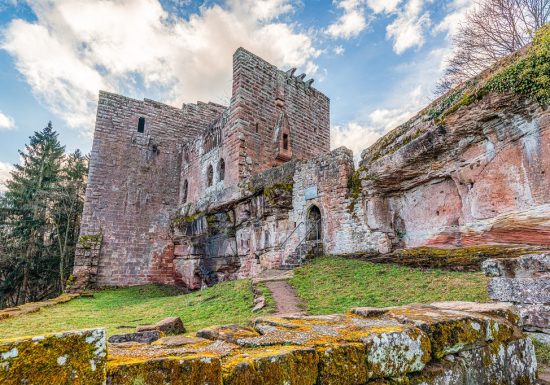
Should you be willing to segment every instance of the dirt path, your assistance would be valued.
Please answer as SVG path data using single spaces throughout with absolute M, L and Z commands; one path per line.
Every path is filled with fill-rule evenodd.
M 276 311 L 275 315 L 290 314 L 302 315 L 304 312 L 300 307 L 300 301 L 294 288 L 285 280 L 281 280 L 277 281 L 267 281 L 263 284 L 269 289 L 276 304 Z

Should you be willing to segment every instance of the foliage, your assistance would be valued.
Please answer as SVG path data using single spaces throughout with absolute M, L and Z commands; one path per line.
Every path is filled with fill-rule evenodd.
M 72 267 L 74 252 L 79 230 L 87 170 L 87 161 L 78 151 L 73 154 L 66 155 L 50 122 L 47 127 L 34 133 L 24 151 L 20 151 L 21 164 L 16 165 L 7 184 L 7 191 L 0 201 L 0 244 L 0 307 L 10 306 L 56 296 L 63 290 L 65 280 Z
M 495 64 L 502 58 L 524 47 L 532 41 L 536 32 L 546 23 L 550 22 L 550 0 L 478 0 L 468 13 L 464 21 L 459 27 L 457 33 L 453 35 L 454 50 L 448 62 L 443 76 L 436 89 L 437 94 L 443 94 L 452 88 Z
M 105 326 L 109 335 L 133 331 L 136 325 L 154 323 L 169 316 L 180 316 L 187 330 L 193 332 L 205 327 L 217 324 L 243 323 L 252 318 L 264 314 L 272 309 L 270 296 L 266 296 L 267 308 L 258 312 L 252 313 L 253 301 L 252 285 L 250 280 L 223 282 L 206 289 L 188 294 L 182 294 L 178 289 L 167 286 L 149 285 L 99 291 L 94 294 L 94 298 L 78 298 L 67 303 L 43 309 L 39 312 L 5 320 L 0 322 L 0 335 L 4 338 L 40 334 L 51 332 Z M 265 295 L 264 289 L 260 288 Z
M 440 270 L 424 270 L 385 264 L 375 264 L 367 262 L 336 257 L 321 257 L 316 259 L 311 263 L 295 270 L 294 276 L 290 282 L 296 289 L 311 314 L 327 314 L 348 311 L 351 307 L 364 306 L 381 307 L 401 305 L 418 302 L 427 303 L 446 300 L 488 301 L 486 286 L 487 278 L 480 273 L 449 272 Z

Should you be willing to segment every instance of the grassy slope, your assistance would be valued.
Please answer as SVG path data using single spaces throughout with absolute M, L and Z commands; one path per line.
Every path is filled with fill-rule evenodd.
M 82 298 L 32 314 L 0 322 L 0 339 L 25 335 L 35 335 L 48 332 L 102 326 L 107 327 L 109 334 L 131 331 L 136 325 L 154 322 L 168 316 L 180 316 L 190 332 L 216 324 L 243 323 L 256 316 L 270 312 L 274 309 L 272 297 L 261 284 L 258 288 L 266 295 L 268 307 L 259 313 L 251 312 L 253 297 L 249 279 L 223 283 L 199 292 L 182 295 L 167 287 L 147 286 L 105 290 L 96 293 L 94 298 Z M 486 301 L 486 279 L 479 273 L 455 273 L 439 271 L 424 271 L 389 265 L 378 265 L 361 261 L 327 257 L 322 257 L 296 271 L 295 277 L 291 281 L 308 307 L 310 314 L 344 312 L 355 306 L 386 306 L 417 302 L 429 302 L 439 300 L 469 300 Z
M 438 270 L 422 270 L 383 264 L 376 264 L 355 260 L 331 257 L 322 257 L 316 259 L 310 264 L 296 270 L 291 282 L 307 305 L 307 311 L 312 314 L 322 314 L 344 312 L 355 306 L 383 307 L 418 302 L 426 303 L 444 300 L 489 301 L 486 288 L 487 280 L 482 273 L 472 273 L 450 272 Z
M 35 335 L 47 332 L 105 326 L 110 334 L 132 331 L 136 325 L 154 322 L 169 316 L 180 316 L 189 331 L 195 331 L 204 327 L 217 324 L 240 323 L 260 314 L 265 314 L 269 309 L 253 314 L 251 308 L 253 300 L 250 279 L 230 282 L 225 282 L 207 289 L 189 294 L 180 295 L 172 288 L 151 285 L 100 291 L 96 293 L 94 298 L 80 298 L 64 304 L 40 310 L 40 312 L 0 322 L 0 339 L 25 335 Z M 116 328 L 121 326 L 131 326 L 128 328 Z

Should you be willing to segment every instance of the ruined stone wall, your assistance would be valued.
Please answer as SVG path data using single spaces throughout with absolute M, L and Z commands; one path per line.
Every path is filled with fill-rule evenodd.
M 314 156 L 328 152 L 330 147 L 329 99 L 311 86 L 312 81 L 304 81 L 304 76 L 294 76 L 294 71 L 284 72 L 248 51 L 241 48 L 235 52 L 233 59 L 233 86 L 229 124 L 230 128 L 225 136 L 231 165 L 238 166 L 239 179 L 245 178 L 283 163 L 291 159 L 308 159 Z M 283 135 L 287 135 L 287 148 L 283 148 Z
M 223 107 L 212 104 L 185 105 L 182 110 L 149 100 L 140 101 L 101 91 L 99 98 L 95 132 L 90 163 L 90 169 L 81 229 L 81 239 L 85 242 L 87 237 L 100 234 L 102 238 L 99 254 L 94 257 L 82 251 L 87 248 L 82 244 L 76 258 L 74 273 L 77 281 L 84 280 L 84 284 L 113 285 L 127 285 L 151 282 L 174 283 L 172 244 L 169 233 L 170 217 L 178 206 L 180 199 L 180 182 L 179 177 L 181 164 L 182 144 L 202 131 L 206 125 L 223 111 Z M 139 117 L 145 119 L 144 133 L 138 132 Z
M 462 302 L 443 302 L 429 305 L 413 305 L 380 309 L 370 308 L 356 308 L 345 314 L 314 316 L 260 317 L 247 326 L 233 325 L 212 327 L 198 331 L 195 337 L 181 336 L 164 337 L 152 343 L 110 343 L 106 350 L 104 333 L 101 329 L 0 342 L 0 381 L 4 384 L 105 384 L 115 385 L 148 384 L 194 385 L 211 384 L 238 385 L 367 385 L 409 384 L 414 385 L 491 385 L 535 385 L 537 364 L 532 342 L 517 328 L 518 315 L 513 307 L 505 304 L 482 304 Z
M 394 232 L 394 247 L 435 246 L 463 246 L 489 244 L 550 246 L 550 158 L 550 109 L 531 99 L 517 94 L 491 93 L 479 101 L 463 107 L 446 117 L 442 123 L 430 118 L 430 107 L 391 134 L 363 153 L 362 176 L 363 197 L 374 207 L 368 218 L 382 223 Z

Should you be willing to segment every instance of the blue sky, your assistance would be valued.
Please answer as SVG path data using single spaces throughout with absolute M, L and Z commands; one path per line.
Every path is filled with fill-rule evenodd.
M 243 46 L 282 68 L 296 67 L 315 79 L 315 86 L 331 98 L 332 146 L 346 145 L 358 154 L 383 134 L 412 115 L 430 100 L 434 86 L 452 49 L 451 40 L 458 25 L 472 5 L 473 0 L 302 0 L 235 0 L 203 1 L 181 0 L 0 0 L 0 184 L 8 176 L 10 164 L 18 162 L 18 153 L 32 133 L 52 121 L 68 151 L 79 148 L 86 153 L 90 151 L 97 94 L 100 88 L 138 98 L 146 97 L 177 106 L 184 102 L 209 101 L 227 103 L 230 95 L 231 75 L 231 55 L 237 47 Z

